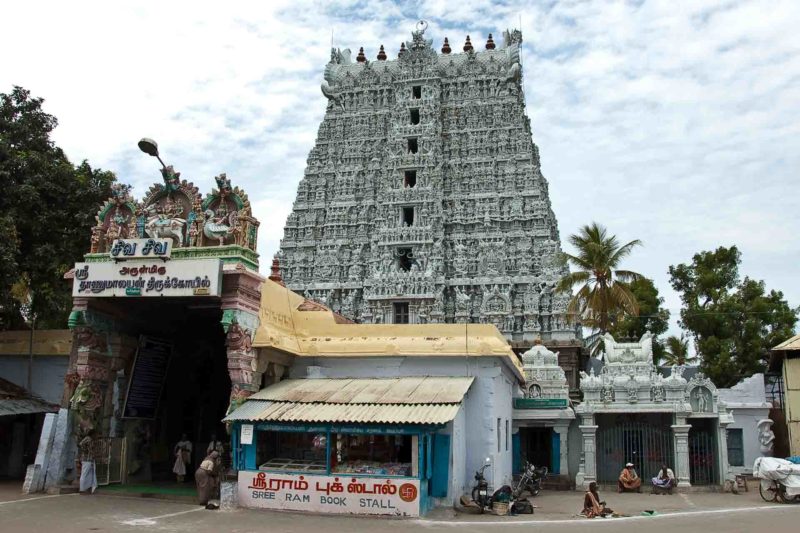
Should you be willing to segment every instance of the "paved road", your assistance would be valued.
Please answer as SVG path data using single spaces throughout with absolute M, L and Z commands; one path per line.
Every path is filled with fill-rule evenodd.
M 471 533 L 502 530 L 511 533 L 529 532 L 532 528 L 555 532 L 580 531 L 653 533 L 663 531 L 684 533 L 722 531 L 726 533 L 759 531 L 780 532 L 797 532 L 800 521 L 800 505 L 764 505 L 754 500 L 750 497 L 730 499 L 736 505 L 729 509 L 705 509 L 704 498 L 723 502 L 723 495 L 691 495 L 689 501 L 700 501 L 684 510 L 670 511 L 665 505 L 678 505 L 678 499 L 668 500 L 664 497 L 641 498 L 641 502 L 653 502 L 650 507 L 659 507 L 666 513 L 656 517 L 633 516 L 628 518 L 585 520 L 566 514 L 562 516 L 544 513 L 531 516 L 500 519 L 496 517 L 465 514 L 454 516 L 439 512 L 431 519 L 379 519 L 352 517 L 324 516 L 245 510 L 231 512 L 209 511 L 194 505 L 145 499 L 98 495 L 27 496 L 22 498 L 0 501 L 0 532 L 29 533 L 37 532 L 64 533 L 95 531 L 143 532 L 148 531 L 203 533 L 274 531 L 292 533 L 354 533 L 364 531 L 383 533 L 406 533 L 411 529 L 435 532 Z M 574 493 L 554 493 L 553 498 L 574 500 L 581 495 Z M 623 502 L 614 495 L 619 507 L 640 505 L 635 497 Z

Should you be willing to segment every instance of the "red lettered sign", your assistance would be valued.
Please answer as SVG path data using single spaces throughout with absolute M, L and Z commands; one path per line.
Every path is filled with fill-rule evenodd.
M 240 471 L 238 479 L 239 502 L 243 507 L 307 511 L 325 513 L 364 514 L 406 516 L 419 516 L 419 480 L 406 478 L 357 478 L 345 474 L 328 476 L 244 471 Z

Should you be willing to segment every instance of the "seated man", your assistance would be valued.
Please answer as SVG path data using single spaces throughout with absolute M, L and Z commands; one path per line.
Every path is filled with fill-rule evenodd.
M 631 491 L 641 492 L 641 480 L 633 467 L 634 467 L 633 463 L 628 462 L 619 477 L 618 484 L 618 492 Z
M 665 465 L 662 465 L 661 469 L 658 474 L 658 475 L 652 478 L 652 482 L 654 489 L 661 489 L 670 493 L 672 489 L 676 484 L 675 477 L 673 471 Z

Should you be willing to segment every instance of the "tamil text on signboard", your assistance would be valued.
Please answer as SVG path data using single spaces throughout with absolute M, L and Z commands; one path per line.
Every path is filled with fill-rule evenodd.
M 221 268 L 219 259 L 197 259 L 165 262 L 158 260 L 142 260 L 121 262 L 77 263 L 75 269 L 72 296 L 93 297 L 132 296 L 218 296 L 220 291 Z
M 145 258 L 146 259 L 166 259 L 170 257 L 173 242 L 172 239 L 157 239 L 150 238 L 146 239 L 115 239 L 108 253 L 111 257 L 118 260 L 137 259 Z
M 139 342 L 123 411 L 123 418 L 137 418 L 152 419 L 156 418 L 158 406 L 172 351 L 172 344 L 167 341 L 147 336 L 141 336 Z
M 406 478 L 354 478 L 345 474 L 337 476 L 325 476 L 263 472 L 240 471 L 238 481 L 239 503 L 246 507 L 308 511 L 326 513 L 370 514 L 406 516 L 419 516 L 420 501 L 419 480 Z

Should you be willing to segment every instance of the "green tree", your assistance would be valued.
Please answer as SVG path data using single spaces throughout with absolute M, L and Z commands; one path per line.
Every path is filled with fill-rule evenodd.
M 12 288 L 26 284 L 30 291 L 30 312 L 36 316 L 38 327 L 64 327 L 71 306 L 70 287 L 63 279 L 63 274 L 88 251 L 94 216 L 99 205 L 110 196 L 110 187 L 115 179 L 113 173 L 92 168 L 86 161 L 76 167 L 71 164 L 62 150 L 53 143 L 51 135 L 58 121 L 42 109 L 43 99 L 31 97 L 30 92 L 20 87 L 15 87 L 10 93 L 0 93 L 0 182 L 4 189 L 0 197 L 0 329 L 24 328 L 20 302 Z
M 743 378 L 763 370 L 769 349 L 793 334 L 799 310 L 790 307 L 780 291 L 767 291 L 764 282 L 739 277 L 740 253 L 735 245 L 729 248 L 721 247 L 714 251 L 704 251 L 694 255 L 691 264 L 680 264 L 669 268 L 672 286 L 681 296 L 682 304 L 680 325 L 691 333 L 701 364 L 701 369 L 720 387 L 732 386 Z
M 615 235 L 609 235 L 605 227 L 593 222 L 592 224 L 582 227 L 578 234 L 569 236 L 569 241 L 576 250 L 576 255 L 564 253 L 563 257 L 576 270 L 564 276 L 555 287 L 558 292 L 571 292 L 574 286 L 579 286 L 578 291 L 574 294 L 567 307 L 568 318 L 598 331 L 601 335 L 608 331 L 625 315 L 639 315 L 639 303 L 629 284 L 640 278 L 640 275 L 632 271 L 619 269 L 620 264 L 630 253 L 633 248 L 641 244 L 638 239 L 621 245 Z
M 644 277 L 640 277 L 626 284 L 635 297 L 638 305 L 638 314 L 630 314 L 622 315 L 609 331 L 617 339 L 639 339 L 649 330 L 654 336 L 653 348 L 654 362 L 659 361 L 664 355 L 664 347 L 658 336 L 668 331 L 670 314 L 663 306 L 664 302 L 652 280 Z
M 689 339 L 682 333 L 680 337 L 672 335 L 665 339 L 665 352 L 662 359 L 665 365 L 670 366 L 681 366 L 694 361 L 697 357 L 689 356 Z

